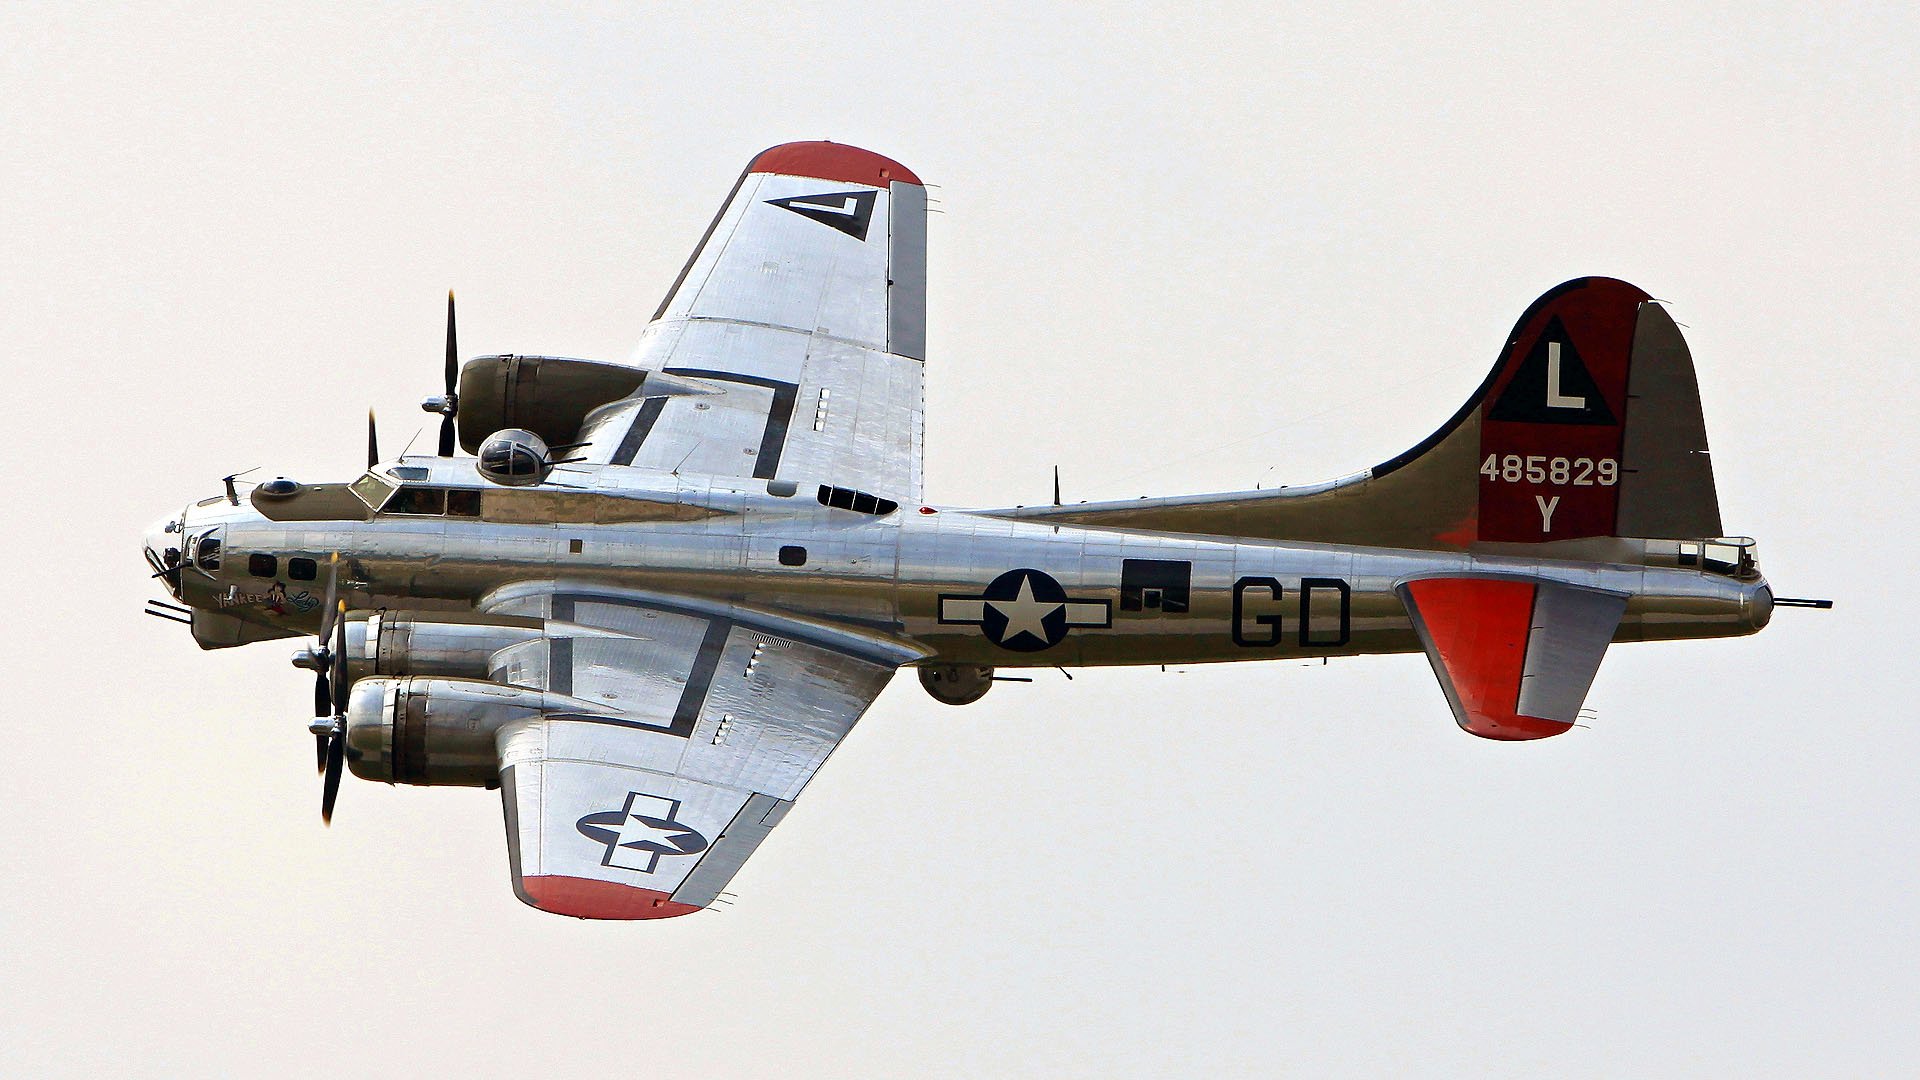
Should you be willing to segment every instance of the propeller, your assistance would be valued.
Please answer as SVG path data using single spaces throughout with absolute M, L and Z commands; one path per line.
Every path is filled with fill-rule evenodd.
M 379 463 L 379 458 L 376 423 L 373 410 L 369 408 L 368 419 L 367 466 L 370 471 Z
M 429 397 L 422 401 L 422 410 L 442 415 L 438 444 L 438 456 L 453 457 L 456 441 L 456 419 L 458 412 L 458 380 L 459 368 L 457 344 L 454 293 L 450 290 L 448 295 L 446 344 L 443 394 Z
M 335 608 L 332 686 L 333 713 L 325 741 L 322 810 L 323 823 L 330 824 L 343 772 L 346 737 L 346 713 L 349 689 L 345 671 L 346 641 L 346 627 L 344 617 L 344 602 Z
M 344 690 L 345 674 L 344 621 L 338 596 L 339 555 L 336 551 L 329 558 L 325 606 L 316 646 L 295 655 L 295 665 L 308 668 L 315 672 L 313 703 L 315 722 L 309 726 L 316 739 L 316 770 L 325 771 L 328 738 L 333 725 L 319 723 L 337 715 L 336 696 Z M 336 629 L 340 635 L 335 648 Z

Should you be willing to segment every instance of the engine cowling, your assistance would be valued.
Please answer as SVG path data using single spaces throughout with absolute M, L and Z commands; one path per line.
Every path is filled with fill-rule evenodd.
M 966 705 L 980 700 L 992 688 L 994 667 L 985 665 L 944 664 L 919 667 L 919 679 L 922 685 L 935 700 L 951 705 Z
M 459 382 L 459 434 L 464 449 L 477 454 L 483 435 L 506 427 L 529 430 L 553 445 L 573 439 L 587 414 L 597 407 L 630 395 L 648 375 L 646 371 L 625 365 L 563 357 L 498 355 L 475 358 L 462 367 Z
M 352 686 L 346 716 L 347 762 L 355 775 L 365 779 L 414 785 L 491 787 L 497 783 L 498 765 L 495 736 L 503 726 L 557 712 L 577 712 L 581 702 L 542 691 L 474 679 L 375 677 L 361 680 Z
M 490 677 L 492 656 L 504 649 L 540 637 L 544 632 L 543 620 L 508 616 L 482 618 L 451 616 L 441 613 L 377 612 L 365 618 L 352 620 L 348 625 L 348 664 L 351 678 L 399 675 L 445 676 L 478 679 Z

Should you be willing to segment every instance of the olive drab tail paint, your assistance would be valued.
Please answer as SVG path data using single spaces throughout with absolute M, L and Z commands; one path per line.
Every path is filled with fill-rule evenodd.
M 1334 483 L 1266 491 L 1026 509 L 1020 516 L 1112 527 L 1419 549 L 1468 550 L 1483 545 L 1533 544 L 1607 537 L 1694 539 L 1720 536 L 1719 510 L 1692 360 L 1677 326 L 1658 303 L 1632 284 L 1590 276 L 1567 282 L 1540 296 L 1516 322 L 1483 384 L 1442 427 L 1406 453 Z

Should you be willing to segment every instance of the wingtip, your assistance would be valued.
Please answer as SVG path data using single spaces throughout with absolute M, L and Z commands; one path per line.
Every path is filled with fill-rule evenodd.
M 917 175 L 900 163 L 877 153 L 853 146 L 825 141 L 800 141 L 773 146 L 756 156 L 748 168 L 749 173 L 771 173 L 799 176 L 885 188 L 894 182 L 923 185 Z
M 604 920 L 652 920 L 676 917 L 704 910 L 698 906 L 673 901 L 668 893 L 593 879 L 556 875 L 539 875 L 521 878 L 517 883 L 516 894 L 522 901 L 540 910 L 578 918 Z
M 1568 731 L 1575 725 L 1571 723 L 1516 714 L 1509 716 L 1495 716 L 1484 713 L 1474 713 L 1467 720 L 1460 723 L 1461 728 L 1470 734 L 1493 741 L 1528 741 L 1551 737 Z

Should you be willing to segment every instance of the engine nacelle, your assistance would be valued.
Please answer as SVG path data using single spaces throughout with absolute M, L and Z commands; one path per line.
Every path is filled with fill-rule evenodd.
M 552 445 L 572 439 L 588 413 L 600 405 L 626 397 L 640 386 L 648 372 L 630 366 L 570 358 L 543 356 L 498 355 L 475 358 L 464 365 L 459 378 L 459 436 L 464 449 L 477 454 L 483 434 L 516 427 L 536 434 Z
M 994 667 L 985 665 L 944 664 L 923 666 L 918 669 L 920 683 L 935 700 L 950 705 L 967 705 L 979 700 L 992 688 Z
M 497 783 L 498 765 L 495 737 L 502 726 L 558 712 L 579 712 L 580 702 L 560 695 L 482 680 L 378 677 L 358 681 L 348 695 L 346 760 L 355 775 L 365 779 L 414 785 L 488 787 Z
M 490 677 L 492 656 L 503 649 L 540 637 L 544 631 L 542 620 L 508 616 L 482 618 L 423 612 L 377 612 L 366 618 L 348 622 L 348 666 L 351 679 L 387 675 L 426 675 L 481 679 Z
M 479 446 L 477 467 L 481 475 L 492 482 L 506 486 L 531 486 L 543 482 L 553 469 L 554 462 L 547 442 L 538 435 L 525 429 L 509 428 L 496 431 L 487 437 Z

